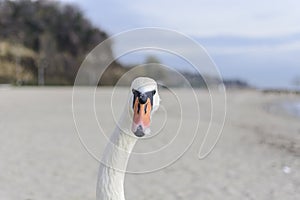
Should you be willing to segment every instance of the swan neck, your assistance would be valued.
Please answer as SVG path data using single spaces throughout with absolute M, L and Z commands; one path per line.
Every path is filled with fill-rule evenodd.
M 136 138 L 130 135 L 129 129 L 121 129 L 117 127 L 111 137 L 109 142 L 106 147 L 101 161 L 99 172 L 97 188 L 97 200 L 125 200 L 124 189 L 124 182 L 125 174 L 129 157 L 135 144 L 137 140 Z M 123 118 L 120 125 L 121 126 L 129 121 Z

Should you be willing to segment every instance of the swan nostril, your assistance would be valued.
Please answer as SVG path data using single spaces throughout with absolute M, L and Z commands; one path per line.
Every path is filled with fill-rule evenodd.
M 141 125 L 140 124 L 137 128 L 137 130 L 133 133 L 138 137 L 143 137 L 145 134 Z

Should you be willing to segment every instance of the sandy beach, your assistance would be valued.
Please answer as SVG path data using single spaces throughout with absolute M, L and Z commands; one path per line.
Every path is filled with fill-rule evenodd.
M 168 167 L 152 173 L 138 174 L 127 174 L 125 182 L 125 194 L 127 199 L 152 200 L 196 199 L 215 200 L 221 199 L 236 200 L 244 199 L 263 200 L 277 199 L 292 200 L 300 199 L 300 127 L 299 118 L 288 114 L 285 110 L 278 107 L 279 102 L 292 101 L 300 101 L 300 96 L 284 94 L 280 95 L 272 94 L 264 94 L 258 91 L 250 90 L 228 90 L 227 95 L 227 114 L 226 121 L 221 138 L 211 154 L 203 160 L 199 160 L 197 156 L 201 141 L 197 139 L 189 150 L 176 162 Z M 72 108 L 72 87 L 29 88 L 12 88 L 0 88 L 0 200 L 95 200 L 95 191 L 99 162 L 88 153 L 81 143 L 77 135 L 73 119 Z M 97 99 L 97 109 L 103 116 L 110 111 L 109 87 L 99 91 Z M 152 147 L 158 144 L 154 136 L 149 143 L 142 141 L 137 145 L 137 149 Z M 130 160 L 129 166 L 142 168 L 147 166 L 147 161 Z M 90 138 L 92 149 L 97 149 L 98 139 L 88 133 L 83 137 Z M 111 119 L 105 119 L 103 127 L 106 131 L 112 129 L 115 125 Z M 82 88 L 82 104 L 78 105 L 79 109 L 85 110 L 85 89 Z M 158 121 L 163 119 L 163 114 L 158 113 L 156 117 Z M 89 127 L 89 119 L 85 116 L 80 116 L 87 121 L 85 126 Z M 201 123 L 206 123 L 205 111 Z M 204 105 L 208 103 L 205 98 L 200 104 Z M 97 129 L 91 128 L 91 132 L 96 133 Z M 95 151 L 100 155 L 101 149 Z M 178 93 L 185 92 L 179 89 Z M 182 140 L 186 137 L 181 134 Z

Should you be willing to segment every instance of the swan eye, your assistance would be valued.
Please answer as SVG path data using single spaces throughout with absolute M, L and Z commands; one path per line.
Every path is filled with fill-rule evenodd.
M 154 91 L 150 91 L 145 93 L 150 100 L 151 104 L 152 107 L 153 105 L 153 97 L 156 93 L 156 90 L 152 90 Z
M 134 89 L 132 89 L 132 92 L 134 96 L 133 99 L 133 103 L 132 108 L 134 108 L 134 106 L 136 98 L 140 96 L 140 92 Z

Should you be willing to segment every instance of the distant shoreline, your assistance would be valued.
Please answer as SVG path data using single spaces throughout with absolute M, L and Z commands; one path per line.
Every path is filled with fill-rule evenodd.
M 285 100 L 287 101 L 283 101 L 270 103 L 265 106 L 265 110 L 270 113 L 278 115 L 283 115 L 281 114 L 288 115 L 294 117 L 299 117 L 300 119 L 300 100 L 298 101 L 293 101 Z
M 300 95 L 300 90 L 294 89 L 265 89 L 261 90 L 263 93 L 268 94 L 291 94 Z
M 300 101 L 296 102 L 285 102 L 280 106 L 284 106 L 283 107 L 286 111 L 287 112 L 292 115 L 298 117 L 300 117 Z

